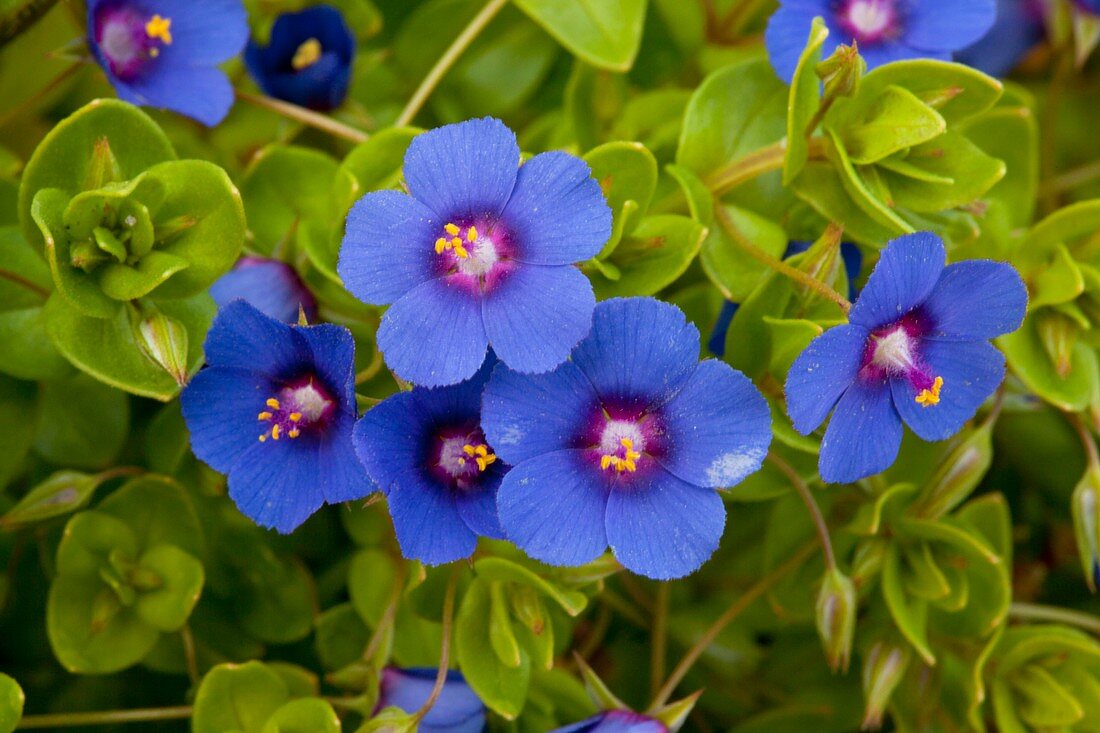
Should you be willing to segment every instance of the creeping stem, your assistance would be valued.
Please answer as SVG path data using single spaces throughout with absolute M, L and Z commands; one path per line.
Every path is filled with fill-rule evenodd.
M 1045 621 L 1062 623 L 1080 628 L 1100 636 L 1100 617 L 1085 612 L 1037 604 L 1014 602 L 1009 606 L 1009 616 L 1020 621 Z
M 456 567 L 451 573 L 448 583 L 444 600 L 442 624 L 442 635 L 440 659 L 436 679 L 432 690 L 428 698 L 420 709 L 413 716 L 415 722 L 419 723 L 429 713 L 441 693 L 446 680 L 449 666 L 449 657 L 454 616 L 455 597 L 459 571 Z
M 363 131 L 340 122 L 326 115 L 320 114 L 306 108 L 273 98 L 241 90 L 237 90 L 236 94 L 239 99 L 259 107 L 267 109 L 290 119 L 354 143 L 360 143 L 368 139 L 369 135 Z
M 667 645 L 667 631 L 669 607 L 669 598 L 670 586 L 668 582 L 658 582 L 651 636 L 650 693 L 655 695 L 660 687 L 662 678 L 664 677 Z
M 707 176 L 704 182 L 714 195 L 718 197 L 739 186 L 759 176 L 772 171 L 779 170 L 783 167 L 786 151 L 786 138 L 775 143 L 752 152 Z
M 767 460 L 777 467 L 788 479 L 797 492 L 809 511 L 814 522 L 827 570 L 831 571 L 835 570 L 837 565 L 834 551 L 831 542 L 828 526 L 820 509 L 809 488 L 792 466 L 774 453 L 767 454 Z
M 63 727 L 105 725 L 133 722 L 150 722 L 187 719 L 192 715 L 191 706 L 177 706 L 173 707 L 121 710 L 64 713 L 33 715 L 24 716 L 17 725 L 17 729 L 53 729 Z
M 1100 472 L 1100 455 L 1096 443 L 1084 421 L 1077 413 L 1067 413 L 1067 418 L 1078 435 L 1085 451 L 1089 469 L 1093 471 Z

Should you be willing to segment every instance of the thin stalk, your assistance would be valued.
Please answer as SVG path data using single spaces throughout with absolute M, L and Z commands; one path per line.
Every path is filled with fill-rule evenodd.
M 1067 418 L 1077 433 L 1085 451 L 1089 469 L 1100 472 L 1100 455 L 1096 443 L 1082 418 L 1077 413 L 1067 413 Z
M 197 686 L 201 681 L 201 675 L 197 663 L 196 648 L 193 634 L 188 624 L 185 623 L 180 630 L 181 640 L 183 648 L 187 672 L 190 680 L 192 684 Z
M 370 663 L 381 644 L 388 626 L 392 624 L 402 595 L 404 590 L 405 582 L 404 564 L 400 564 L 398 575 L 395 579 L 394 586 L 382 616 L 365 649 L 361 658 L 368 663 Z
M 771 145 L 752 152 L 707 176 L 704 182 L 713 193 L 717 197 L 759 176 L 783 168 L 787 145 L 785 138 Z
M 10 271 L 0 268 L 0 279 L 7 280 L 34 293 L 44 301 L 50 296 L 50 291 L 23 277 Z
M 306 108 L 273 98 L 237 89 L 237 97 L 241 100 L 262 108 L 267 109 L 290 119 L 354 143 L 361 143 L 368 139 L 368 133 L 340 122 L 326 115 L 315 112 Z
M 441 649 L 439 666 L 437 672 L 437 676 L 432 691 L 423 705 L 414 715 L 414 722 L 418 722 L 424 719 L 434 705 L 442 691 L 448 673 L 451 638 L 453 626 L 455 598 L 459 571 L 456 567 L 451 573 L 445 595 L 443 608 Z
M 824 283 L 761 250 L 749 241 L 747 237 L 738 230 L 724 207 L 716 202 L 715 211 L 715 218 L 736 246 L 766 266 L 815 292 L 835 304 L 846 314 L 851 310 L 851 302 Z
M 804 545 L 786 561 L 772 570 L 744 592 L 700 637 L 686 653 L 664 684 L 649 707 L 651 714 L 665 704 L 694 664 L 723 630 L 743 612 L 777 583 L 802 565 L 814 552 L 818 543 L 814 540 Z
M 764 0 L 740 0 L 719 23 L 715 30 L 714 37 L 719 40 L 729 37 L 738 33 L 761 5 Z
M 416 90 L 395 122 L 394 126 L 404 126 L 410 124 L 441 80 L 461 55 L 477 36 L 500 11 L 507 4 L 508 0 L 489 0 L 479 12 L 455 39 L 429 72 Z
M 1100 160 L 1084 165 L 1061 174 L 1051 180 L 1044 183 L 1041 194 L 1046 195 L 1056 195 L 1093 181 L 1100 178 Z
M 830 572 L 836 569 L 837 565 L 834 551 L 831 542 L 829 530 L 825 519 L 812 493 L 807 485 L 792 466 L 774 453 L 767 454 L 767 460 L 777 467 L 788 479 L 806 506 L 813 520 L 824 557 L 826 567 Z
M 576 648 L 576 654 L 587 661 L 599 647 L 610 627 L 613 614 L 610 606 L 605 603 L 601 603 L 595 620 L 580 647 Z
M 376 350 L 372 357 L 371 361 L 368 366 L 356 374 L 355 379 L 355 384 L 359 385 L 371 379 L 380 372 L 383 364 L 383 359 L 381 351 Z
M 0 116 L 0 127 L 2 127 L 12 119 L 40 101 L 73 76 L 87 63 L 83 59 L 74 61 L 60 72 L 43 87 L 23 102 Z
M 65 727 L 143 722 L 151 722 L 188 719 L 192 713 L 192 706 L 177 706 L 174 707 L 65 713 L 33 715 L 24 716 L 17 725 L 16 729 L 49 729 Z
M 1050 213 L 1058 208 L 1058 191 L 1050 185 L 1055 179 L 1057 142 L 1056 136 L 1062 97 L 1067 87 L 1074 68 L 1073 52 L 1071 48 L 1063 47 L 1057 50 L 1054 70 L 1041 120 L 1040 157 L 1041 181 L 1040 191 L 1042 192 L 1040 199 L 1041 208 L 1044 213 Z
M 1084 612 L 1069 609 L 1019 602 L 1015 602 L 1010 605 L 1009 610 L 1010 617 L 1022 621 L 1048 621 L 1062 623 L 1080 628 L 1100 636 L 1100 618 Z
M 667 630 L 669 607 L 670 584 L 666 582 L 658 583 L 651 635 L 650 694 L 656 695 L 664 677 L 667 652 Z

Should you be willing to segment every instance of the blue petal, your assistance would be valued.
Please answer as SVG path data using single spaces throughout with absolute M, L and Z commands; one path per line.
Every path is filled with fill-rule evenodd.
M 341 400 L 341 410 L 350 413 L 354 419 L 356 412 L 356 406 L 354 386 L 354 340 L 348 328 L 331 324 L 321 324 L 313 326 L 294 328 L 302 336 L 312 353 L 312 362 L 315 372 L 326 386 L 337 391 L 336 397 Z
M 264 92 L 270 96 L 318 111 L 328 111 L 338 108 L 346 98 L 351 72 L 350 61 L 342 59 L 334 53 L 324 53 L 316 63 L 299 71 L 265 71 L 259 56 L 261 52 L 255 44 L 249 43 L 244 57 L 250 73 Z
M 304 285 L 296 273 L 289 265 L 277 260 L 253 257 L 246 257 L 210 287 L 210 294 L 221 308 L 236 299 L 243 299 L 267 316 L 288 324 L 297 322 L 300 308 L 306 313 L 307 319 L 314 320 L 316 313 L 316 302 L 312 294 Z
M 528 373 L 541 373 L 551 370 L 565 361 L 576 346 L 591 331 L 595 299 L 592 287 L 586 276 L 573 266 L 544 266 L 520 264 L 504 276 L 483 299 L 482 314 L 485 331 L 490 344 L 500 360 L 513 370 Z
M 709 337 L 707 347 L 711 353 L 718 357 L 724 356 L 726 347 L 726 337 L 733 319 L 741 305 L 727 300 L 723 302 L 720 312 Z
M 785 0 L 770 18 L 765 33 L 765 43 L 771 63 L 777 74 L 783 81 L 790 83 L 797 67 L 800 56 L 808 41 L 813 19 L 817 16 L 829 18 L 831 11 L 827 0 Z M 834 29 L 830 27 L 830 35 L 826 42 L 827 48 L 823 48 L 823 56 L 829 55 L 841 41 L 837 36 Z
M 275 529 L 284 534 L 292 532 L 322 506 L 325 500 L 322 484 L 318 479 L 320 472 L 328 469 L 319 463 L 316 445 L 301 439 L 293 440 L 257 442 L 240 455 L 228 477 L 229 494 L 242 513 L 261 526 Z
M 479 302 L 473 295 L 439 278 L 419 284 L 395 302 L 383 316 L 376 337 L 378 346 L 384 354 L 387 365 L 402 378 L 422 386 L 441 386 L 455 384 L 473 376 L 485 360 L 488 345 Z
M 1009 264 L 987 260 L 970 260 L 950 265 L 944 269 L 942 276 L 924 303 L 924 310 L 931 320 L 932 331 L 928 335 L 935 338 L 969 340 L 988 340 L 1016 330 L 1021 325 L 1026 314 L 1028 297 L 1027 290 L 1018 272 Z
M 190 434 L 191 447 L 196 456 L 219 472 L 227 474 L 242 454 L 257 443 L 262 432 L 256 417 L 264 408 L 265 400 L 276 392 L 276 386 L 270 379 L 257 373 L 232 369 L 208 368 L 199 372 L 184 389 L 181 395 L 181 409 Z
M 421 470 L 425 444 L 430 426 L 421 407 L 422 400 L 418 399 L 418 389 L 411 392 L 400 392 L 389 397 L 365 413 L 355 426 L 353 436 L 356 452 L 367 473 L 386 495 L 402 476 Z
M 436 128 L 417 136 L 409 146 L 404 159 L 404 175 L 411 193 L 442 219 L 470 218 L 498 215 L 506 205 L 516 182 L 520 153 L 514 133 L 498 119 L 482 118 Z
M 476 487 L 455 493 L 455 501 L 459 514 L 468 527 L 476 534 L 497 539 L 504 539 L 504 534 L 500 524 L 497 507 L 497 496 L 500 484 L 508 469 L 498 461 L 480 475 Z
M 598 254 L 611 235 L 612 215 L 599 184 L 593 178 L 589 166 L 581 159 L 560 151 L 537 154 L 521 167 L 510 199 L 501 217 L 515 238 L 517 248 L 516 259 L 528 263 L 544 265 L 564 265 L 588 259 Z
M 220 309 L 206 337 L 204 348 L 207 363 L 212 366 L 250 371 L 281 378 L 295 376 L 305 367 L 311 366 L 311 350 L 300 334 L 289 326 L 265 315 L 244 301 L 236 301 Z
M 924 407 L 916 402 L 918 391 L 907 379 L 893 378 L 891 384 L 895 405 L 905 423 L 922 439 L 930 441 L 944 440 L 958 432 L 966 422 L 974 416 L 978 408 L 996 389 L 1004 379 L 1005 359 L 1001 352 L 987 342 L 946 342 L 927 340 L 922 342 L 921 353 L 933 376 L 940 376 L 944 380 L 938 404 Z
M 628 710 L 614 710 L 601 713 L 584 721 L 551 731 L 553 733 L 667 733 L 668 729 L 662 722 Z
M 590 380 L 600 397 L 642 400 L 641 407 L 662 403 L 675 394 L 697 365 L 700 348 L 698 331 L 676 306 L 650 298 L 618 298 L 605 301 L 596 306 L 591 334 L 576 348 L 572 360 Z
M 701 363 L 679 392 L 660 412 L 670 445 L 661 463 L 670 473 L 694 485 L 717 488 L 731 487 L 760 468 L 772 438 L 770 409 L 760 392 L 746 376 L 720 361 L 708 360 Z
M 505 476 L 498 493 L 498 511 L 505 536 L 532 558 L 557 566 L 578 566 L 594 560 L 607 548 L 604 520 L 607 498 L 607 482 L 602 480 L 597 467 L 589 462 L 587 450 L 563 450 L 537 456 L 513 467 Z
M 485 722 L 485 706 L 457 671 L 448 671 L 442 691 L 430 711 L 420 723 L 419 730 L 425 733 L 482 733 Z M 391 667 L 384 670 L 382 675 L 378 708 L 395 706 L 411 714 L 419 710 L 428 699 L 434 686 L 437 669 L 420 668 L 399 670 Z
M 352 440 L 354 417 L 351 413 L 340 413 L 323 438 L 316 444 L 316 459 L 318 470 L 314 479 L 318 484 L 327 503 L 332 504 L 364 498 L 376 490 L 357 457 Z
M 854 381 L 860 368 L 863 352 L 870 334 L 861 327 L 848 324 L 832 328 L 814 339 L 793 363 L 788 373 L 785 389 L 788 413 L 796 430 L 806 436 L 818 428 L 843 394 Z
M 1043 13 L 1041 6 L 1037 7 L 1035 0 L 999 0 L 997 4 L 997 18 L 991 31 L 976 43 L 956 54 L 956 60 L 969 65 L 993 76 L 1003 76 L 1013 70 L 1042 39 L 1044 35 Z
M 947 61 L 951 59 L 951 51 L 937 51 L 925 49 L 919 49 L 897 40 L 860 46 L 859 50 L 867 65 L 868 71 L 892 62 L 913 59 L 934 59 Z
M 112 83 L 121 99 L 136 105 L 154 107 L 173 111 L 196 120 L 209 127 L 217 126 L 225 117 L 234 103 L 234 91 L 225 73 L 214 67 L 189 67 L 159 63 L 149 69 L 145 76 L 125 81 L 112 77 Z
M 566 362 L 553 372 L 541 375 L 521 375 L 501 365 L 496 368 L 484 393 L 482 408 L 482 425 L 489 443 L 497 454 L 508 463 L 514 465 L 542 454 L 576 447 L 574 442 L 582 432 L 585 418 L 599 401 L 589 381 L 573 362 Z
M 396 536 L 403 556 L 430 565 L 438 565 L 469 557 L 476 547 L 477 536 L 467 525 L 460 513 L 453 494 L 449 489 L 434 482 L 424 472 L 412 471 L 400 475 L 389 487 L 387 498 Z
M 997 13 L 996 0 L 920 0 L 909 5 L 909 15 L 906 22 L 905 41 L 910 46 L 925 50 L 947 52 L 962 49 L 979 40 L 989 32 L 995 22 Z
M 142 0 L 141 5 L 146 12 L 159 14 L 171 20 L 172 43 L 163 45 L 158 60 L 174 65 L 187 66 L 213 66 L 237 56 L 245 46 L 249 33 L 246 10 L 241 0 L 201 0 Z
M 927 232 L 920 232 L 895 239 L 887 245 L 859 298 L 849 314 L 849 321 L 868 330 L 873 330 L 896 321 L 924 302 L 943 272 L 946 255 L 942 241 L 938 236 Z
M 819 471 L 822 480 L 828 483 L 849 483 L 881 472 L 890 467 L 896 458 L 902 437 L 902 422 L 894 407 L 888 382 L 884 379 L 871 382 L 857 380 L 842 396 L 830 421 L 821 445 Z
M 625 477 L 621 486 L 613 486 L 607 503 L 606 528 L 608 541 L 617 559 L 630 571 L 653 579 L 666 580 L 684 577 L 698 569 L 718 548 L 725 522 L 725 506 L 715 490 L 687 483 L 658 466 Z
M 414 287 L 434 277 L 433 258 L 433 243 L 442 225 L 425 206 L 412 197 L 396 191 L 379 191 L 366 194 L 353 207 L 348 215 L 338 263 L 338 272 L 346 288 L 359 299 L 370 304 L 379 305 L 392 303 Z

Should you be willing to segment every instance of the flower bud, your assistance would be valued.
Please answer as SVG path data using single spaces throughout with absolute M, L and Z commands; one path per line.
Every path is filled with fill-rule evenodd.
M 821 237 L 812 244 L 801 257 L 797 268 L 815 279 L 831 287 L 836 286 L 836 280 L 843 262 L 841 255 L 841 241 L 843 233 L 843 227 L 830 223 Z M 814 292 L 802 287 L 804 294 L 809 295 Z
M 1071 508 L 1077 545 L 1086 581 L 1091 591 L 1095 593 L 1100 585 L 1100 471 L 1090 467 L 1074 490 L 1071 500 Z
M 117 159 L 113 153 L 108 138 L 105 136 L 98 139 L 94 144 L 92 155 L 88 165 L 86 177 L 82 190 L 97 190 L 109 183 L 117 182 L 122 180 L 122 171 Z
M 866 63 L 859 54 L 857 44 L 850 45 L 840 45 L 833 54 L 819 63 L 816 68 L 816 75 L 824 82 L 823 104 L 830 104 L 840 97 L 849 97 L 855 94 L 861 79 L 866 69 Z
M 966 499 L 978 485 L 989 469 L 993 458 L 992 435 L 992 422 L 986 421 L 963 439 L 940 464 L 928 481 L 923 492 L 914 509 L 919 517 L 932 519 L 941 517 Z
M 1080 325 L 1075 321 L 1066 315 L 1054 310 L 1045 310 L 1039 317 L 1037 328 L 1043 345 L 1058 375 L 1063 379 L 1068 378 L 1072 370 L 1072 360 L 1074 349 L 1077 343 L 1080 331 Z
M 817 598 L 815 621 L 830 668 L 834 671 L 847 671 L 849 665 L 858 605 L 855 588 L 852 580 L 837 569 L 826 570 Z
M 911 657 L 909 647 L 887 641 L 879 641 L 871 647 L 864 661 L 862 683 L 865 699 L 865 710 L 861 728 L 865 730 L 881 728 L 886 708 L 894 691 L 903 677 Z
M 188 334 L 183 325 L 158 310 L 146 307 L 139 315 L 134 328 L 136 341 L 144 354 L 161 367 L 181 386 L 186 385 L 188 374 L 187 358 L 188 346 Z
M 852 568 L 852 581 L 857 589 L 864 588 L 868 582 L 880 573 L 885 557 L 890 545 L 890 540 L 880 536 L 875 536 L 860 541 L 856 548 Z

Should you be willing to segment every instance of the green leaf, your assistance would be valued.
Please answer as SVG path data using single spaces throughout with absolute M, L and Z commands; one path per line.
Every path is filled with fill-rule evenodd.
M 225 733 L 229 731 L 239 731 L 243 733 L 263 733 L 265 724 L 288 700 L 289 695 L 286 684 L 278 674 L 261 662 L 251 661 L 244 664 L 222 664 L 209 671 L 203 679 L 196 694 L 191 725 L 192 733 Z
M 63 576 L 83 577 L 96 579 L 100 577 L 100 570 L 110 562 L 111 555 L 116 551 L 129 558 L 135 558 L 137 551 L 136 540 L 130 528 L 115 518 L 97 511 L 89 511 L 74 515 L 66 525 L 57 553 L 57 574 Z
M 10 527 L 38 522 L 76 511 L 88 503 L 96 489 L 106 480 L 102 475 L 90 475 L 74 471 L 65 470 L 54 473 L 44 481 L 36 485 L 0 518 L 0 526 Z
M 6 674 L 0 673 L 0 733 L 10 733 L 14 731 L 22 717 L 25 696 L 19 684 L 12 678 Z
M 935 139 L 947 130 L 947 125 L 942 116 L 906 89 L 896 86 L 887 86 L 872 98 L 861 93 L 853 100 L 839 100 L 827 116 L 825 125 L 838 136 L 853 163 L 863 165 L 874 163 L 898 152 Z
M 352 605 L 361 618 L 373 628 L 378 625 L 393 597 L 395 585 L 398 581 L 397 568 L 391 557 L 380 550 L 374 549 L 359 550 L 352 558 L 348 572 L 348 589 Z
M 1005 175 L 1006 167 L 1004 162 L 988 155 L 959 133 L 949 132 L 928 143 L 913 147 L 904 157 L 905 163 L 919 171 L 909 170 L 903 173 L 895 169 L 882 171 L 884 181 L 897 205 L 919 212 L 933 213 L 970 204 L 987 194 Z M 944 182 L 927 180 L 931 177 L 940 177 Z
M 202 557 L 204 549 L 203 534 L 193 502 L 187 490 L 171 478 L 151 474 L 131 479 L 96 506 L 96 511 L 111 515 L 126 523 L 135 533 L 138 543 L 137 548 L 140 553 L 161 544 L 173 545 L 196 557 Z
M 1047 265 L 1032 276 L 1028 306 L 1033 311 L 1043 305 L 1060 304 L 1072 301 L 1084 292 L 1085 284 L 1082 270 L 1066 246 L 1060 243 L 1055 245 L 1053 255 Z
M 676 215 L 658 215 L 643 219 L 633 234 L 622 241 L 607 261 L 617 269 L 618 277 L 613 280 L 597 271 L 587 270 L 598 298 L 603 299 L 620 296 L 653 295 L 676 281 L 687 269 L 695 257 L 707 233 L 705 228 L 692 219 Z
M 992 108 L 1003 93 L 1003 85 L 997 80 L 963 64 L 929 59 L 912 59 L 886 64 L 873 70 L 862 78 L 856 100 L 872 100 L 880 96 L 888 86 L 896 86 L 907 90 L 937 111 L 949 125 L 977 115 Z
M 1077 701 L 1055 678 L 1050 672 L 1036 665 L 1029 665 L 1014 672 L 1009 679 L 1017 697 L 1019 716 L 1032 726 L 1042 729 L 1051 728 L 1060 728 L 1072 726 L 1084 717 L 1084 712 Z
M 0 488 L 4 487 L 20 473 L 26 457 L 33 443 L 38 411 L 37 404 L 37 395 L 34 390 L 27 389 L 27 384 L 0 374 L 0 424 L 26 426 L 27 429 L 11 430 L 0 444 Z M 0 597 L 3 589 L 0 581 Z
M 149 573 L 158 581 L 149 591 L 139 592 L 135 608 L 142 621 L 163 632 L 175 632 L 185 624 L 200 596 L 204 581 L 203 566 L 195 557 L 172 545 L 158 544 L 146 551 L 138 561 L 139 570 Z
M 288 702 L 277 709 L 262 728 L 262 733 L 341 733 L 340 721 L 332 707 L 328 702 L 318 698 L 303 698 Z
M 316 620 L 315 646 L 319 658 L 326 669 L 337 670 L 351 664 L 360 658 L 370 638 L 370 630 L 350 603 L 342 603 L 326 609 Z
M 255 156 L 243 176 L 240 187 L 249 229 L 252 235 L 251 246 L 262 254 L 269 255 L 290 237 L 303 220 L 331 221 L 331 194 L 339 165 L 331 156 L 314 149 L 276 144 L 266 147 Z
M 727 299 L 736 302 L 745 302 L 770 271 L 768 267 L 748 254 L 732 240 L 723 227 L 716 224 L 711 226 L 701 249 L 700 262 L 707 275 Z M 788 244 L 787 235 L 781 227 L 771 220 L 746 209 L 726 205 L 725 210 L 737 231 L 756 248 L 777 259 L 781 258 Z
M 576 2 L 563 3 L 556 0 L 516 0 L 516 5 L 576 56 L 593 65 L 615 71 L 627 71 L 632 66 L 640 44 L 646 8 L 646 0 L 580 0 Z
M 821 59 L 823 44 L 830 34 L 822 19 L 818 17 L 814 19 L 806 46 L 802 52 L 792 80 L 788 100 L 787 125 L 787 147 L 784 160 L 783 177 L 784 184 L 789 184 L 801 171 L 808 159 L 809 151 L 808 138 L 813 132 L 810 126 L 821 105 L 821 82 L 816 73 L 816 67 Z
M 523 660 L 520 649 L 513 630 L 509 608 L 504 595 L 505 585 L 500 582 L 489 582 L 490 607 L 489 628 L 489 638 L 492 648 L 499 662 L 510 668 L 519 667 Z
M 496 654 L 487 652 L 493 647 L 490 637 L 490 620 L 491 616 L 489 582 L 480 576 L 471 583 L 463 599 L 455 621 L 455 651 L 458 663 L 467 682 L 487 706 L 508 720 L 514 720 L 523 708 L 531 673 L 531 664 L 526 654 L 522 654 L 519 666 L 511 667 L 500 662 Z M 505 568 L 504 561 L 497 558 L 480 559 L 477 564 L 490 563 L 490 567 Z
M 86 375 L 79 374 L 67 379 L 48 383 L 42 386 L 40 426 L 35 439 L 35 450 L 45 458 L 57 464 L 76 468 L 99 469 L 109 465 L 122 448 L 129 429 L 129 401 L 126 396 L 99 383 Z
M 1022 269 L 1028 270 L 1028 265 L 1045 263 L 1058 244 L 1071 245 L 1074 241 L 1094 233 L 1100 226 L 1100 198 L 1068 205 L 1051 214 L 1035 225 L 1025 237 L 1020 249 Z
M 502 558 L 490 557 L 478 560 L 474 566 L 478 577 L 487 580 L 518 583 L 538 591 L 555 602 L 571 616 L 576 616 L 587 606 L 588 598 L 579 591 L 564 590 L 523 566 Z
M 927 606 L 924 600 L 910 597 L 906 592 L 903 578 L 900 548 L 895 544 L 891 545 L 885 557 L 881 577 L 883 596 L 896 625 L 903 635 L 913 646 L 927 664 L 934 665 L 937 660 L 929 644 L 927 636 Z
M 45 260 L 26 243 L 18 227 L 0 227 L 0 324 L 0 342 L 7 346 L 0 350 L 0 371 L 26 380 L 55 379 L 65 376 L 71 368 L 46 337 L 42 309 L 53 287 L 49 267 Z
M 851 200 L 867 215 L 881 226 L 886 227 L 892 237 L 915 232 L 915 228 L 895 211 L 889 198 L 889 192 L 881 180 L 879 169 L 874 166 L 856 166 L 848 156 L 841 142 L 834 132 L 829 130 L 833 144 L 830 149 L 830 157 L 840 174 L 840 181 Z M 842 219 L 841 224 L 847 224 Z
M 584 157 L 591 169 L 592 175 L 599 183 L 613 214 L 616 230 L 628 236 L 637 225 L 640 217 L 647 211 L 656 188 L 658 172 L 656 159 L 642 143 L 617 141 L 604 144 L 589 151 Z M 610 255 L 619 241 L 613 237 L 605 246 L 599 257 Z M 626 204 L 632 201 L 636 205 L 627 210 Z M 626 223 L 621 222 L 626 217 Z
M 1061 377 L 1043 345 L 1042 340 L 1037 330 L 1037 321 L 1034 315 L 1027 319 L 1022 327 L 1014 333 L 997 339 L 997 344 L 1004 352 L 1013 371 L 1030 390 L 1045 400 L 1065 411 L 1074 412 L 1083 410 L 1100 387 L 1100 374 L 1095 351 L 1082 342 L 1073 346 L 1069 374 L 1065 379 Z
M 884 225 L 871 216 L 852 200 L 847 191 L 845 182 L 840 173 L 828 162 L 810 161 L 791 185 L 792 189 L 818 213 L 827 220 L 843 224 L 846 238 L 872 247 L 881 248 L 884 243 L 896 235 L 896 228 Z

